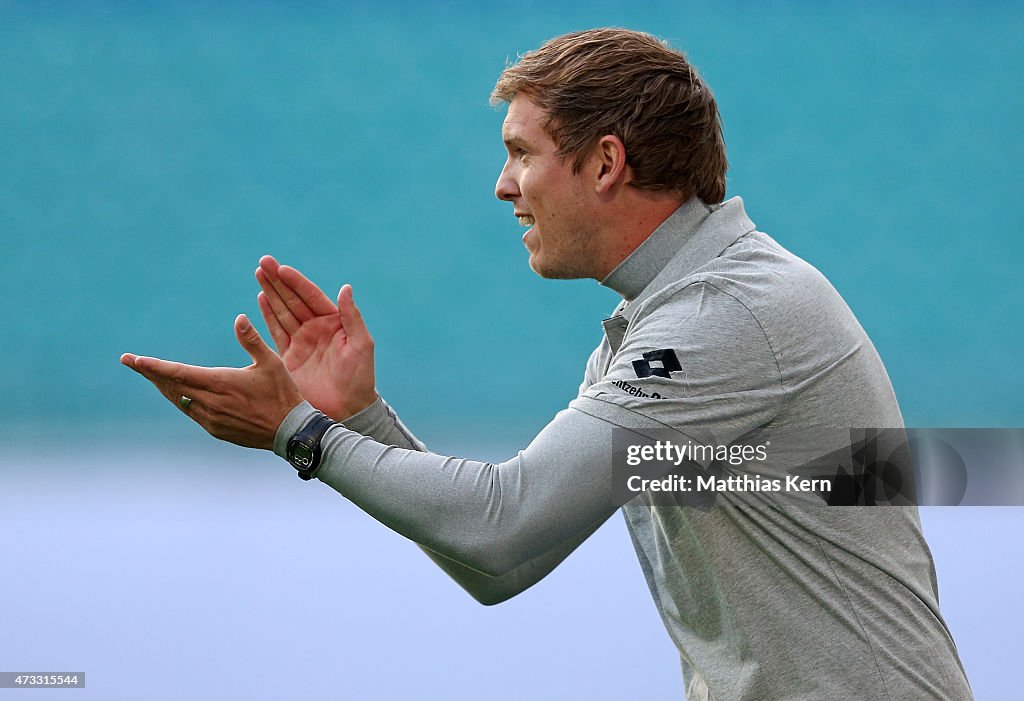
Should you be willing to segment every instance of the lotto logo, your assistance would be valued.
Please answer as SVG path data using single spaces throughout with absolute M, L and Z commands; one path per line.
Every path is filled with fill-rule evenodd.
M 670 378 L 671 372 L 681 370 L 681 366 L 675 353 L 672 349 L 661 349 L 648 352 L 642 354 L 642 359 L 634 360 L 632 364 L 638 378 L 656 376 Z

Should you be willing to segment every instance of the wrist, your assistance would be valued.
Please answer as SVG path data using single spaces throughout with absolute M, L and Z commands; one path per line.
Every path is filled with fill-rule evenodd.
M 304 400 L 293 408 L 284 418 L 275 435 L 273 449 L 278 456 L 287 460 L 287 449 L 289 440 L 315 416 L 321 413 L 308 402 Z
M 375 428 L 379 427 L 388 415 L 387 403 L 378 394 L 373 402 L 359 411 L 350 415 L 341 423 L 347 428 L 363 435 L 372 436 Z
M 342 406 L 334 409 L 324 410 L 324 413 L 329 416 L 338 423 L 344 423 L 364 412 L 374 405 L 379 400 L 379 394 L 374 390 L 369 396 L 356 400 L 351 400 L 347 402 Z
M 323 455 L 322 439 L 330 428 L 336 425 L 331 418 L 317 411 L 299 431 L 294 434 L 288 441 L 286 452 L 286 459 L 296 470 L 299 477 L 304 480 L 311 480 L 320 466 Z

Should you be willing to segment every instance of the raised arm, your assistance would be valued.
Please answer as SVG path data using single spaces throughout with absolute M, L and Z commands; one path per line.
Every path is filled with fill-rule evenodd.
M 385 524 L 442 557 L 441 564 L 481 601 L 493 604 L 536 582 L 614 511 L 610 474 L 611 444 L 609 424 L 572 408 L 559 413 L 524 452 L 500 464 L 461 459 L 385 445 L 334 423 L 324 438 L 324 457 L 317 476 Z M 303 398 L 278 355 L 266 346 L 244 315 L 235 322 L 238 339 L 255 361 L 248 368 L 204 368 L 126 353 L 121 361 L 153 382 L 164 396 L 214 436 L 249 447 L 272 448 L 283 455 L 288 438 L 318 412 Z
M 556 567 L 597 528 L 596 524 L 593 529 L 589 529 L 501 576 L 490 576 L 420 545 L 424 553 L 480 603 L 487 605 L 499 603 L 517 595 L 542 579 Z M 426 452 L 426 447 L 412 435 L 382 398 L 378 398 L 371 406 L 345 421 L 345 427 L 386 445 Z
M 641 313 L 628 338 L 613 358 L 609 369 L 551 422 L 523 452 L 502 463 L 473 461 L 387 445 L 333 423 L 322 436 L 323 458 L 316 476 L 385 524 L 437 554 L 489 577 L 504 577 L 523 565 L 543 572 L 611 514 L 631 493 L 615 495 L 611 469 L 614 426 L 631 433 L 627 440 L 674 426 L 684 440 L 724 446 L 771 420 L 786 397 L 776 358 L 757 319 L 734 297 L 702 282 L 677 289 L 650 314 Z M 202 368 L 126 354 L 123 361 L 150 379 L 162 392 L 215 437 L 250 446 L 271 448 L 283 456 L 287 442 L 318 415 L 297 389 L 281 360 L 240 316 L 237 335 L 255 361 L 249 368 Z M 667 347 L 678 353 L 688 374 L 678 378 L 638 373 L 637 360 Z M 734 353 L 736 362 L 720 363 L 722 352 Z M 524 572 L 520 581 L 537 581 L 532 574 Z
M 381 444 L 425 452 L 427 447 L 407 429 L 390 406 L 375 393 L 374 384 L 373 341 L 352 299 L 351 288 L 343 287 L 336 305 L 311 281 L 293 268 L 282 266 L 271 256 L 264 256 L 255 274 L 262 290 L 258 298 L 259 306 L 279 352 L 301 391 L 311 404 L 348 428 Z M 481 603 L 493 604 L 514 596 L 546 576 L 598 527 L 590 528 L 556 545 L 548 551 L 501 576 L 490 576 L 420 545 L 427 555 Z M 372 397 L 369 406 L 360 406 Z
M 611 453 L 611 425 L 572 408 L 560 412 L 526 449 L 507 461 L 494 463 L 421 452 L 384 445 L 337 424 L 323 437 L 323 459 L 315 476 L 341 493 L 386 525 L 440 555 L 491 577 L 503 576 L 594 528 L 610 516 L 617 506 L 612 500 Z M 307 402 L 292 410 L 278 431 L 274 451 L 283 456 L 289 438 L 317 414 Z

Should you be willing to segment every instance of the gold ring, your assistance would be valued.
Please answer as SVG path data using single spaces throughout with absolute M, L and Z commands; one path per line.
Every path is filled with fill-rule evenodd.
M 189 396 L 182 395 L 178 401 L 178 405 L 182 410 L 187 411 L 193 400 Z

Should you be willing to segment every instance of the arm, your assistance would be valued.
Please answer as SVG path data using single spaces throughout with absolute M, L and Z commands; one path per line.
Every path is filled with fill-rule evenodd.
M 512 598 L 534 585 L 546 576 L 597 530 L 601 523 L 597 523 L 592 527 L 569 539 L 541 555 L 519 566 L 507 574 L 499 576 L 489 576 L 420 546 L 424 553 L 429 557 L 479 603 L 486 605 L 493 605 Z
M 493 603 L 509 596 L 509 583 L 526 587 L 548 572 L 549 561 L 527 564 L 554 549 L 551 557 L 559 561 L 618 508 L 611 497 L 611 424 L 572 408 L 561 412 L 522 453 L 500 464 L 453 458 L 385 445 L 334 423 L 323 440 L 324 455 L 317 476 L 389 527 L 439 555 L 492 578 L 507 576 L 523 564 L 529 567 L 474 594 L 482 601 Z M 149 379 L 165 397 L 215 437 L 249 447 L 271 449 L 283 455 L 288 439 L 317 412 L 302 396 L 278 355 L 268 348 L 243 314 L 234 325 L 239 340 L 255 361 L 248 368 L 205 368 L 124 353 L 121 362 Z M 487 581 L 473 577 L 466 585 Z
M 663 303 L 662 313 L 639 317 L 629 338 L 616 355 L 607 373 L 553 420 L 522 453 L 499 464 L 447 457 L 383 444 L 334 423 L 324 437 L 324 457 L 317 476 L 386 525 L 445 558 L 492 577 L 500 577 L 559 547 L 570 549 L 633 494 L 614 496 L 611 471 L 613 426 L 630 431 L 627 441 L 669 428 L 688 441 L 709 434 L 711 445 L 728 443 L 770 420 L 785 397 L 777 363 L 760 325 L 736 299 L 702 283 L 675 292 L 675 310 Z M 247 368 L 204 368 L 126 354 L 121 361 L 153 382 L 162 393 L 216 438 L 282 453 L 288 440 L 315 412 L 296 387 L 281 358 L 268 348 L 242 315 L 236 322 L 236 334 L 255 362 Z M 677 378 L 636 372 L 635 359 L 673 347 L 688 373 Z M 658 478 L 671 471 L 659 464 L 647 477 Z M 709 431 L 691 432 L 703 425 Z
M 311 403 L 349 428 L 382 444 L 425 452 L 427 447 L 408 430 L 388 404 L 376 394 L 373 385 L 372 341 L 351 298 L 343 289 L 336 306 L 310 281 L 295 270 L 278 264 L 271 256 L 261 259 L 256 275 L 262 290 L 259 300 L 261 310 L 281 355 L 304 395 L 311 399 Z M 598 524 L 501 576 L 489 576 L 422 546 L 424 553 L 481 603 L 494 604 L 516 595 L 539 581 L 557 566 L 597 528 Z M 371 404 L 350 416 L 359 403 L 344 403 L 345 394 L 375 398 Z M 369 350 L 369 360 L 351 341 L 359 342 L 362 336 L 369 340 L 361 348 Z M 351 377 L 345 374 L 353 368 L 359 369 Z
M 518 455 L 499 464 L 443 456 L 384 445 L 337 424 L 323 437 L 323 459 L 316 476 L 389 527 L 439 555 L 490 577 L 501 577 L 556 548 L 563 559 L 572 548 L 564 544 L 596 529 L 617 507 L 611 496 L 611 424 L 570 408 L 562 412 Z M 307 402 L 290 411 L 276 435 L 275 451 L 283 455 L 289 438 L 317 413 Z M 539 562 L 527 568 L 536 582 Z
M 499 576 L 490 576 L 420 545 L 424 553 L 480 603 L 487 605 L 499 603 L 515 596 L 540 581 L 556 567 L 600 526 L 600 521 L 593 526 L 555 546 L 546 552 Z M 344 422 L 345 427 L 385 445 L 426 452 L 426 447 L 408 431 L 394 412 L 382 398 L 378 398 L 372 405 Z

